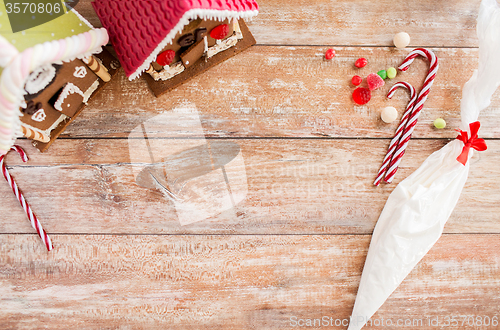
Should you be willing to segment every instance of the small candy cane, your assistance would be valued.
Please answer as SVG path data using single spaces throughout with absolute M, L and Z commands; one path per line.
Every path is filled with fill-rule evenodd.
M 22 193 L 19 189 L 16 183 L 10 174 L 7 170 L 4 161 L 5 155 L 0 155 L 0 165 L 4 176 L 7 181 L 11 187 L 18 200 L 26 213 L 30 221 L 33 228 L 35 229 L 42 240 L 48 251 L 52 250 L 53 248 L 51 241 L 49 237 L 43 228 L 41 224 L 35 215 L 26 201 Z M 28 158 L 26 154 L 22 148 L 18 146 L 13 145 L 10 150 L 17 151 L 23 161 L 23 162 L 27 162 Z
M 396 131 L 395 135 L 392 139 L 382 165 L 379 171 L 376 179 L 374 185 L 378 186 L 386 173 L 391 160 L 396 149 L 399 143 L 401 136 L 411 114 L 417 97 L 414 87 L 409 84 L 405 82 L 398 82 L 391 88 L 387 96 L 387 98 L 391 99 L 395 93 L 398 87 L 402 87 L 407 88 L 410 92 L 410 101 L 407 106 L 400 123 Z
M 425 56 L 430 62 L 430 67 L 422 89 L 419 94 L 416 103 L 406 126 L 404 130 L 400 141 L 389 165 L 389 168 L 385 177 L 385 181 L 389 183 L 392 181 L 407 147 L 412 134 L 416 125 L 418 118 L 432 86 L 439 66 L 437 57 L 433 52 L 427 49 L 417 48 L 410 53 L 399 67 L 399 70 L 406 71 L 417 56 Z

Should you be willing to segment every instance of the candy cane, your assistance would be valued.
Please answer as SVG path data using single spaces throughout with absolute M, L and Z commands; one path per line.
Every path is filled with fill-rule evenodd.
M 26 213 L 30 221 L 32 226 L 37 232 L 49 252 L 53 247 L 50 239 L 37 218 L 26 201 L 22 193 L 6 168 L 4 161 L 5 155 L 0 155 L 0 164 L 2 171 L 3 175 L 11 187 L 18 200 Z M 18 152 L 24 162 L 28 162 L 28 157 L 22 148 L 18 146 L 14 145 L 10 149 Z
M 391 141 L 386 155 L 383 161 L 383 163 L 379 171 L 376 179 L 374 185 L 378 186 L 386 173 L 391 160 L 402 135 L 403 131 L 406 126 L 416 101 L 417 97 L 414 87 L 409 84 L 405 82 L 398 82 L 392 87 L 387 95 L 387 98 L 391 99 L 395 93 L 398 87 L 402 87 L 407 88 L 410 92 L 410 101 L 407 106 L 400 123 L 396 131 L 395 135 Z
M 421 48 L 417 48 L 410 53 L 399 67 L 399 70 L 406 71 L 417 56 L 424 56 L 429 60 L 430 66 L 428 74 L 424 82 L 422 89 L 418 95 L 417 101 L 411 114 L 407 124 L 404 130 L 400 141 L 389 165 L 389 168 L 385 177 L 385 181 L 389 183 L 392 181 L 407 147 L 412 134 L 414 130 L 419 116 L 427 99 L 430 89 L 434 82 L 439 65 L 438 64 L 438 60 L 435 54 L 430 50 Z

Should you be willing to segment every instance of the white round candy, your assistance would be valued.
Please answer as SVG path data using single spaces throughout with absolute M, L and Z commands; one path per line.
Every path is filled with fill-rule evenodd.
M 395 46 L 400 49 L 404 49 L 406 47 L 410 44 L 410 37 L 408 33 L 404 32 L 397 33 L 394 37 L 393 41 Z
M 386 123 L 391 123 L 397 119 L 398 113 L 395 107 L 390 106 L 385 108 L 384 108 L 381 113 L 381 119 Z

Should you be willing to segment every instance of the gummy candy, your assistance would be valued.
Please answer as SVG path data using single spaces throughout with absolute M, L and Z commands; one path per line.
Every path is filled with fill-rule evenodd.
M 393 67 L 391 67 L 387 69 L 387 77 L 390 79 L 392 79 L 396 77 L 397 73 L 396 69 Z
M 370 101 L 371 97 L 371 91 L 368 89 L 359 87 L 354 90 L 352 95 L 354 102 L 355 102 L 360 105 L 363 105 Z
M 387 71 L 385 70 L 381 70 L 376 73 L 383 79 L 386 79 L 387 77 Z
M 325 54 L 325 58 L 328 60 L 331 60 L 335 55 L 335 50 L 333 49 L 328 49 Z
M 366 58 L 358 58 L 360 59 L 356 60 L 355 65 L 356 67 L 361 68 L 367 65 L 368 62 Z
M 353 85 L 357 86 L 361 84 L 362 80 L 362 78 L 360 76 L 356 75 L 354 76 L 353 76 L 351 81 Z
M 367 76 L 367 83 L 370 90 L 374 90 L 379 88 L 385 85 L 385 82 L 378 74 L 372 73 Z

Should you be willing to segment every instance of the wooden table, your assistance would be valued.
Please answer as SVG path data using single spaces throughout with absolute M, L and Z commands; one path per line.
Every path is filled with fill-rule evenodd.
M 0 184 L 0 329 L 290 329 L 327 316 L 330 328 L 346 329 L 339 324 L 350 316 L 373 229 L 390 192 L 431 154 L 456 136 L 460 118 L 459 108 L 462 87 L 478 64 L 478 52 L 475 25 L 480 0 L 432 1 L 260 0 L 260 14 L 248 24 L 259 44 L 156 100 L 142 78 L 129 82 L 122 71 L 89 105 L 50 149 L 42 155 L 25 140 L 18 140 L 32 158 L 25 165 L 14 155 L 7 156 L 8 167 L 52 238 L 55 248 L 50 254 L 40 242 L 6 183 Z M 473 324 L 469 316 L 484 320 L 500 316 L 500 106 L 500 94 L 497 90 L 490 107 L 481 114 L 481 136 L 487 139 L 488 151 L 474 154 L 469 179 L 440 240 L 380 309 L 373 319 L 424 320 L 420 329 L 437 329 L 433 320 L 438 319 L 441 325 L 454 317 L 460 329 Z M 179 112 L 194 106 L 199 114 L 204 136 L 194 134 L 194 127 L 165 127 L 166 145 L 187 146 L 193 139 L 235 142 L 241 149 L 248 187 L 247 196 L 230 211 L 181 227 L 174 203 L 159 192 L 138 187 L 131 169 L 128 138 L 133 129 L 157 115 Z M 419 46 L 429 47 L 439 56 L 441 68 L 393 185 L 371 185 L 398 123 L 386 124 L 380 120 L 380 109 L 391 104 L 402 112 L 408 100 L 408 93 L 400 90 L 391 101 L 384 96 L 395 81 L 405 80 L 420 88 L 429 66 L 422 58 L 375 93 L 370 103 L 358 107 L 351 101 L 351 77 L 398 66 L 410 49 Z M 401 51 L 391 47 L 394 33 L 406 30 L 411 36 L 411 48 Z M 77 8 L 94 26 L 101 26 L 88 0 L 81 0 Z M 441 116 L 447 121 L 447 129 L 435 130 L 431 122 Z M 370 63 L 361 70 L 352 65 L 358 57 L 366 57 Z M 338 55 L 331 61 L 324 60 L 324 52 L 332 46 Z M 370 329 L 395 329 L 401 327 L 375 326 Z

